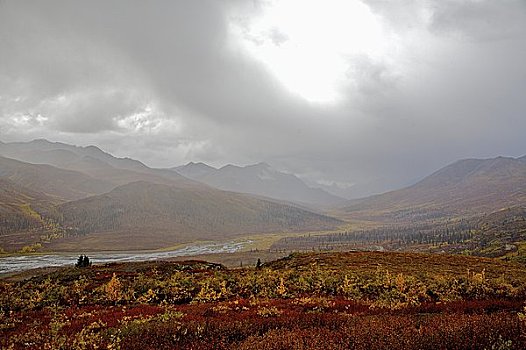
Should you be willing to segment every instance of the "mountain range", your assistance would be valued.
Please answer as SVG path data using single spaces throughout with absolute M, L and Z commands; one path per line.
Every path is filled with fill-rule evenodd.
M 342 204 L 346 201 L 342 198 L 327 192 L 319 188 L 311 188 L 295 175 L 277 171 L 264 162 L 252 165 L 242 167 L 229 164 L 218 169 L 203 163 L 191 163 L 171 169 L 184 176 L 222 190 L 232 191 L 253 194 L 278 199 L 316 208 L 328 208 L 337 206 Z
M 127 158 L 118 158 L 94 146 L 81 147 L 39 139 L 30 142 L 0 143 L 0 248 L 14 251 L 37 241 L 52 250 L 153 249 L 202 240 L 222 240 L 249 234 L 324 230 L 337 228 L 346 222 L 400 223 L 408 225 L 428 220 L 436 222 L 453 218 L 475 217 L 496 212 L 503 208 L 524 207 L 526 203 L 526 156 L 518 158 L 465 159 L 446 166 L 411 186 L 401 189 L 357 200 L 345 201 L 320 189 L 310 187 L 295 175 L 279 172 L 264 162 L 243 167 L 228 165 L 218 169 L 202 163 L 193 163 L 169 169 L 150 168 L 140 161 Z M 309 208 L 330 208 L 330 216 Z
M 306 210 L 278 200 L 219 190 L 205 184 L 191 180 L 171 170 L 150 168 L 138 161 L 126 158 L 117 158 L 93 146 L 80 147 L 40 140 L 25 143 L 0 143 L 0 189 L 4 195 L 0 199 L 2 234 L 0 238 L 0 246 L 9 249 L 18 248 L 34 241 L 37 232 L 44 237 L 50 221 L 62 228 L 63 233 L 59 238 L 45 243 L 47 247 L 57 250 L 84 250 L 113 249 L 119 250 L 159 248 L 180 243 L 200 240 L 223 239 L 249 233 L 277 232 L 333 228 L 341 224 L 340 220 Z

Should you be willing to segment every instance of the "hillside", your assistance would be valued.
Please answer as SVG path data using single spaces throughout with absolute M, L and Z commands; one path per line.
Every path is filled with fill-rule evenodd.
M 243 167 L 231 165 L 227 165 L 219 169 L 214 168 L 202 163 L 187 163 L 189 164 L 172 169 L 178 173 L 189 178 L 199 181 L 219 189 L 230 191 L 253 194 L 296 203 L 302 205 L 318 207 L 327 207 L 336 206 L 342 204 L 344 200 L 321 189 L 309 187 L 300 179 L 296 175 L 279 172 L 266 163 L 260 163 Z
M 43 213 L 48 213 L 53 210 L 53 206 L 56 202 L 43 194 L 28 189 L 18 185 L 6 179 L 0 178 L 0 235 L 4 235 L 9 233 L 22 231 L 34 228 L 38 228 L 43 225 L 41 215 Z
M 43 235 L 56 233 L 56 229 L 55 220 L 59 217 L 54 207 L 59 201 L 55 198 L 50 197 L 43 194 L 18 185 L 11 181 L 4 178 L 0 178 L 0 252 L 3 250 L 17 250 L 21 249 L 27 245 L 27 249 L 33 249 L 37 246 L 31 248 L 30 243 L 35 243 L 40 241 Z
M 118 250 L 159 248 L 179 243 L 192 241 L 233 237 L 240 234 L 325 229 L 334 227 L 342 222 L 335 219 L 303 210 L 295 207 L 255 198 L 245 195 L 205 188 L 201 189 L 191 189 L 145 182 L 136 182 L 115 188 L 109 193 L 63 204 L 58 207 L 63 216 L 63 226 L 77 235 L 51 244 L 54 249 L 62 249 L 71 244 L 89 249 L 99 249 L 107 246 Z
M 399 190 L 354 201 L 343 209 L 343 215 L 348 218 L 358 218 L 386 221 L 404 221 L 433 219 L 454 216 L 476 215 L 495 211 L 505 207 L 520 205 L 526 203 L 526 164 L 524 157 L 519 159 L 500 157 L 490 159 L 469 159 L 456 162 L 439 170 L 412 186 Z
M 474 218 L 469 223 L 469 228 L 471 233 L 469 238 L 456 244 L 451 244 L 445 247 L 430 249 L 428 250 L 434 252 L 438 250 L 442 252 L 453 253 L 468 253 L 472 255 L 491 257 L 496 257 L 524 262 L 526 262 L 526 206 L 519 206 L 504 209 L 485 215 Z
M 61 169 L 53 166 L 42 164 L 31 164 L 3 157 L 0 157 L 0 179 L 8 180 L 18 185 L 29 189 L 63 201 L 84 198 L 96 194 L 100 194 L 110 190 L 114 187 L 111 183 L 101 180 L 93 178 L 85 174 L 76 171 Z

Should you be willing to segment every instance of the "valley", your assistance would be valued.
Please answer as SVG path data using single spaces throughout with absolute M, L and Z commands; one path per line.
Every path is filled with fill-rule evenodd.
M 140 162 L 130 159 L 113 157 L 96 147 L 79 147 L 42 140 L 36 140 L 28 143 L 4 143 L 0 145 L 0 155 L 15 157 L 19 160 L 4 157 L 0 157 L 0 174 L 4 191 L 15 192 L 24 199 L 12 202 L 0 202 L 6 213 L 16 212 L 16 216 L 7 214 L 0 238 L 0 247 L 6 252 L 59 251 L 136 250 L 161 249 L 177 244 L 189 243 L 201 240 L 221 240 L 253 234 L 318 230 L 331 230 L 344 222 L 290 201 L 222 190 L 186 178 L 171 170 L 149 168 Z
M 525 259 L 526 233 L 526 158 L 467 159 L 456 162 L 439 170 L 409 187 L 361 199 L 346 201 L 332 197 L 320 190 L 311 189 L 295 176 L 278 172 L 265 163 L 244 167 L 228 166 L 218 169 L 202 163 L 192 163 L 171 169 L 154 169 L 130 158 L 117 158 L 93 146 L 81 147 L 41 140 L 24 143 L 4 143 L 0 145 L 1 224 L 0 247 L 4 253 L 91 252 L 102 250 L 124 251 L 157 250 L 200 241 L 217 241 L 250 239 L 265 240 L 264 249 L 283 252 L 306 251 L 385 250 L 467 254 L 517 260 Z

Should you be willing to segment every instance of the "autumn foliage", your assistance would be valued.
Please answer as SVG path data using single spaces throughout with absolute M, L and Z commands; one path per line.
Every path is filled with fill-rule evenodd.
M 83 269 L 68 268 L 20 281 L 0 281 L 0 348 L 12 349 L 266 349 L 526 349 L 526 324 L 523 307 L 526 294 L 526 271 L 519 265 L 487 259 L 432 255 L 391 253 L 339 253 L 335 254 L 297 254 L 257 268 L 230 269 L 200 261 L 111 264 Z

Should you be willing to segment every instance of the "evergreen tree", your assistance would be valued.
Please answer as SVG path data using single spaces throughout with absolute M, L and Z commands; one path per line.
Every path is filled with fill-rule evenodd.
M 84 256 L 82 255 L 80 255 L 77 260 L 77 264 L 76 262 L 75 267 L 83 267 L 84 260 Z
M 88 256 L 84 255 L 80 255 L 77 260 L 75 267 L 81 268 L 91 266 L 91 263 Z

